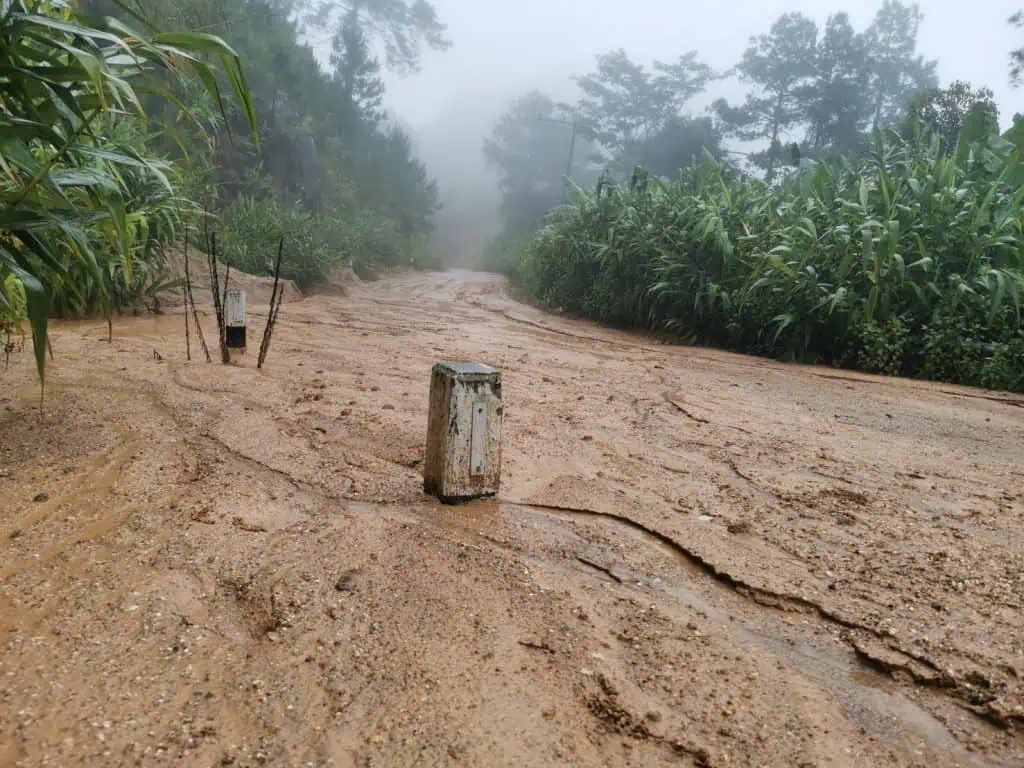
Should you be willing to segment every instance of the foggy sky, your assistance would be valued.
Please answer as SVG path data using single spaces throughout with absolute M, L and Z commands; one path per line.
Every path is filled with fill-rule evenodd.
M 690 49 L 699 49 L 702 59 L 717 69 L 725 70 L 737 64 L 751 36 L 766 32 L 780 14 L 800 10 L 823 25 L 830 12 L 847 11 L 859 32 L 870 23 L 882 0 L 616 0 L 434 0 L 441 19 L 448 24 L 453 47 L 445 53 L 426 53 L 421 74 L 405 79 L 389 78 L 387 104 L 413 126 L 423 126 L 452 118 L 451 105 L 463 106 L 462 94 L 517 93 L 535 86 L 559 96 L 573 96 L 569 75 L 592 71 L 595 55 L 622 46 L 635 61 L 670 60 Z M 992 88 L 1005 123 L 1018 111 L 1024 111 L 1024 90 L 1014 91 L 1008 84 L 1008 51 L 1024 43 L 1024 30 L 1014 30 L 1006 23 L 1009 16 L 1024 5 L 1024 0 L 919 0 L 925 17 L 919 37 L 919 53 L 939 60 L 939 75 L 943 86 L 957 79 Z M 741 99 L 745 89 L 736 82 L 713 82 L 703 100 L 689 105 L 696 111 L 718 95 Z

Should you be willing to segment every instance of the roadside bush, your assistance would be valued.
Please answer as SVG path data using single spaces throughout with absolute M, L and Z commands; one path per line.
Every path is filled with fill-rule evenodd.
M 212 225 L 217 235 L 218 257 L 235 268 L 253 274 L 272 273 L 280 241 L 284 239 L 285 250 L 281 277 L 292 280 L 303 290 L 325 279 L 332 265 L 341 261 L 344 255 L 337 251 L 332 252 L 314 216 L 298 204 L 283 200 L 267 186 L 253 194 L 247 194 L 226 205 Z
M 403 236 L 392 218 L 370 208 L 357 209 L 331 208 L 325 202 L 315 214 L 298 201 L 287 200 L 275 190 L 269 177 L 251 172 L 244 182 L 245 194 L 223 207 L 211 226 L 217 233 L 219 257 L 245 272 L 257 274 L 271 273 L 281 237 L 286 242 L 281 276 L 295 281 L 301 289 L 306 290 L 325 280 L 334 266 L 349 262 L 360 277 L 371 278 L 380 269 L 402 265 L 436 268 L 426 251 L 423 236 Z
M 996 345 L 989 357 L 985 359 L 979 374 L 978 384 L 991 389 L 1018 392 L 1024 391 L 1024 373 L 1021 363 L 1024 358 L 1024 333 L 1018 331 L 1018 337 L 1008 343 Z
M 911 332 L 902 317 L 890 318 L 883 326 L 871 321 L 859 327 L 857 331 L 860 350 L 857 360 L 859 368 L 868 372 L 895 375 L 901 374 L 904 363 L 904 357 L 911 340 Z
M 1024 210 L 1016 170 L 1017 147 L 996 136 L 953 158 L 943 153 L 937 140 L 876 134 L 873 149 L 862 161 L 806 162 L 782 185 L 770 186 L 735 172 L 708 157 L 683 172 L 677 181 L 616 186 L 603 180 L 594 191 L 577 190 L 572 204 L 554 209 L 523 250 L 516 270 L 523 290 L 546 305 L 616 325 L 664 330 L 688 341 L 782 359 L 852 366 L 875 372 L 899 373 L 960 383 L 1021 389 L 1024 358 L 1014 357 L 1021 331 L 1021 300 L 1024 295 Z

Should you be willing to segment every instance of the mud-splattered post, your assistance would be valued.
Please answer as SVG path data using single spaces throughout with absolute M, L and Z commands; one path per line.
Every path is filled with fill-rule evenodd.
M 231 290 L 226 293 L 225 312 L 225 341 L 228 348 L 244 354 L 247 346 L 246 317 L 246 297 L 243 290 Z
M 433 366 L 430 395 L 427 442 L 424 463 L 424 490 L 448 505 L 497 494 L 500 482 L 502 425 L 503 415 L 501 373 L 485 365 L 468 362 L 442 362 Z

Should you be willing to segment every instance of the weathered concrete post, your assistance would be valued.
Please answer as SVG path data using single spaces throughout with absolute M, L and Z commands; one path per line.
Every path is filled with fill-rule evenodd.
M 443 503 L 452 504 L 497 494 L 500 482 L 501 446 L 503 414 L 501 372 L 480 363 L 441 362 L 433 367 L 430 394 L 427 442 L 424 463 L 424 489 L 426 493 L 437 496 Z
M 225 340 L 228 348 L 244 354 L 247 344 L 246 319 L 246 296 L 243 290 L 228 290 L 225 305 Z

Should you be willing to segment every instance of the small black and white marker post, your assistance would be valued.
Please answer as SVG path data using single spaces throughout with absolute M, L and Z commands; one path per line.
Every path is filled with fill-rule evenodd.
M 235 289 L 227 291 L 225 307 L 225 337 L 226 345 L 229 349 L 237 351 L 241 354 L 245 354 L 247 344 L 246 321 L 246 296 L 244 291 Z

